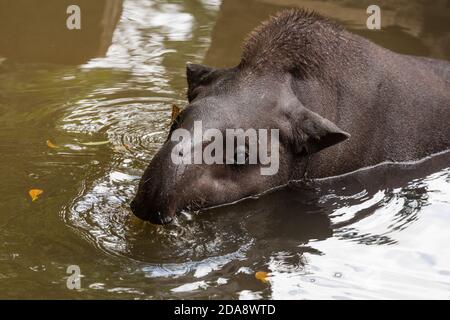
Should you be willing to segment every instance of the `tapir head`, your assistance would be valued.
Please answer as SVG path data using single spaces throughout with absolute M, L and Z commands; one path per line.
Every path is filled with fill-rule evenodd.
M 137 193 L 131 204 L 132 211 L 140 218 L 158 224 L 168 223 L 183 209 L 197 209 L 232 202 L 287 183 L 291 179 L 303 175 L 308 156 L 347 139 L 349 135 L 325 118 L 307 108 L 299 99 L 297 91 L 301 86 L 295 73 L 285 69 L 276 71 L 272 68 L 252 68 L 244 59 L 239 66 L 227 69 L 216 69 L 201 65 L 189 64 L 187 68 L 188 96 L 188 105 L 173 122 L 168 138 L 145 171 L 139 185 Z
M 186 208 L 195 209 L 227 203 L 256 194 L 286 183 L 301 171 L 309 155 L 347 139 L 348 135 L 331 122 L 303 106 L 292 90 L 291 76 L 286 75 L 277 77 L 242 73 L 238 68 L 218 70 L 199 65 L 188 65 L 187 72 L 189 105 L 185 108 L 173 123 L 167 140 L 157 153 L 144 173 L 135 198 L 131 204 L 132 211 L 140 218 L 159 224 L 170 223 L 177 213 Z

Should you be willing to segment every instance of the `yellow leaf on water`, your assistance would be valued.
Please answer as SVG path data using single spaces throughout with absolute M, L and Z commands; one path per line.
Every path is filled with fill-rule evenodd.
M 181 110 L 177 105 L 173 104 L 172 107 L 171 120 L 171 122 L 172 124 L 181 112 Z
M 54 144 L 49 140 L 47 140 L 46 143 L 49 148 L 59 148 L 58 146 Z
M 93 146 L 104 145 L 109 143 L 108 139 L 107 141 L 100 141 L 90 142 L 80 143 L 83 145 L 89 146 Z
M 268 281 L 267 276 L 268 278 L 268 273 L 263 271 L 259 271 L 255 273 L 255 278 L 263 282 L 267 282 Z
M 32 200 L 33 201 L 37 200 L 40 194 L 41 195 L 44 191 L 40 189 L 31 189 L 30 191 L 29 189 L 29 194 Z

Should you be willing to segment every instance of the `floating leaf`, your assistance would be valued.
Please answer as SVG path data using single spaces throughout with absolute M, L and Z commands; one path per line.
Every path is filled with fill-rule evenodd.
M 44 191 L 40 189 L 31 189 L 30 191 L 29 189 L 29 194 L 33 202 L 34 201 L 38 199 L 38 198 Z
M 255 273 L 255 278 L 263 282 L 268 282 L 268 273 L 263 271 L 259 271 Z
M 91 146 L 95 146 L 108 144 L 110 142 L 107 140 L 105 141 L 101 141 L 89 142 L 81 143 L 82 145 Z
M 46 143 L 49 148 L 52 148 L 55 149 L 60 147 L 54 144 L 49 140 L 47 140 Z
M 172 107 L 171 119 L 171 123 L 173 123 L 181 112 L 181 110 L 177 105 L 173 104 Z

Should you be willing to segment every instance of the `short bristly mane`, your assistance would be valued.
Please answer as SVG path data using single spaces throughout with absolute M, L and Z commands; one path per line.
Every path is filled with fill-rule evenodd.
M 259 70 L 267 68 L 286 71 L 293 72 L 303 77 L 320 72 L 322 63 L 331 55 L 335 54 L 339 47 L 339 42 L 337 38 L 343 39 L 343 28 L 331 21 L 312 11 L 301 9 L 291 9 L 283 11 L 262 24 L 249 34 L 244 44 L 242 58 L 239 66 L 243 69 Z

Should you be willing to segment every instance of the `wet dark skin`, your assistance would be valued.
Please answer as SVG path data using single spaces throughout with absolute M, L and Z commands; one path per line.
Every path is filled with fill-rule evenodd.
M 179 211 L 186 208 L 197 209 L 227 203 L 265 191 L 293 180 L 334 176 L 386 161 L 399 161 L 416 160 L 450 148 L 450 62 L 398 54 L 378 46 L 363 38 L 350 33 L 319 15 L 302 10 L 288 10 L 262 24 L 246 40 L 240 64 L 234 68 L 216 69 L 200 65 L 187 65 L 188 97 L 189 104 L 170 129 L 183 128 L 192 131 L 194 121 L 201 120 L 204 128 L 217 128 L 223 132 L 229 128 L 280 129 L 279 171 L 274 175 L 265 176 L 260 174 L 259 165 L 198 164 L 176 165 L 171 162 L 171 152 L 175 143 L 168 139 L 155 156 L 144 173 L 131 207 L 137 217 L 158 224 L 170 223 Z

